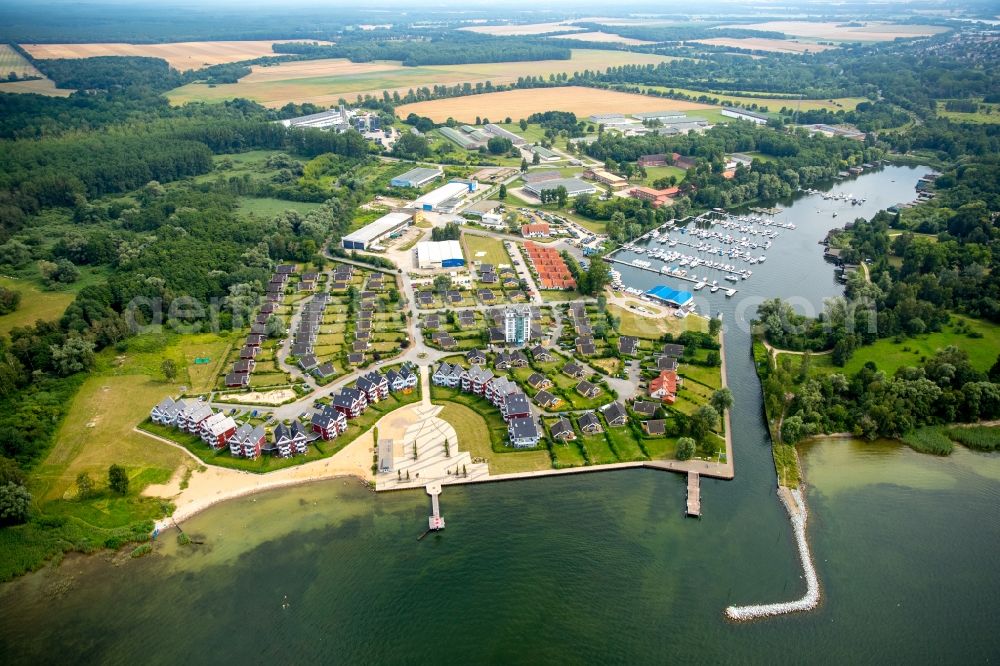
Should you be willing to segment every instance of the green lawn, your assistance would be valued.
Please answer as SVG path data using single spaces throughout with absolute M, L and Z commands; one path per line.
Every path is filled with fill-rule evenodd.
M 661 167 L 646 167 L 647 178 L 642 181 L 637 183 L 651 186 L 653 182 L 659 179 L 674 175 L 679 183 L 686 177 L 686 170 L 672 166 L 663 166 Z
M 551 450 L 554 461 L 553 465 L 555 468 L 576 467 L 585 465 L 586 462 L 578 440 L 565 443 L 553 442 L 551 445 Z
M 21 293 L 21 300 L 14 312 L 0 316 L 0 335 L 5 335 L 13 328 L 32 324 L 38 320 L 54 320 L 60 317 L 75 297 L 74 293 L 67 291 L 49 291 L 28 280 L 0 277 L 0 286 Z
M 620 461 L 625 462 L 647 459 L 634 434 L 628 426 L 621 427 L 607 428 L 606 433 L 607 437 L 616 456 Z
M 685 383 L 696 383 L 705 385 L 711 390 L 715 390 L 721 388 L 721 367 L 701 366 L 688 363 L 683 363 L 678 368 L 679 374 L 693 381 Z
M 150 408 L 171 392 L 170 385 L 143 375 L 94 376 L 85 381 L 72 403 L 51 450 L 31 474 L 31 489 L 39 503 L 61 499 L 73 492 L 76 476 L 84 471 L 96 479 L 106 480 L 107 468 L 112 464 L 121 464 L 129 470 L 130 476 L 164 481 L 186 459 L 182 453 L 168 446 L 154 443 L 131 429 L 147 416 Z M 133 490 L 141 491 L 140 481 Z M 145 473 L 149 469 L 157 470 L 151 475 Z
M 654 438 L 644 437 L 642 443 L 644 448 L 651 458 L 655 460 L 672 459 L 676 459 L 676 452 L 677 442 L 676 438 L 668 438 L 662 437 Z
M 180 466 L 192 464 L 182 452 L 132 431 L 133 426 L 148 415 L 149 408 L 176 388 L 142 373 L 146 366 L 140 354 L 114 354 L 109 350 L 98 356 L 97 370 L 85 380 L 72 398 L 66 415 L 47 454 L 28 474 L 28 486 L 34 498 L 33 520 L 27 524 L 0 529 L 0 581 L 36 568 L 53 556 L 73 550 L 88 552 L 104 547 L 118 548 L 127 543 L 147 540 L 155 519 L 167 514 L 171 509 L 169 502 L 153 497 L 141 497 L 141 491 L 149 485 L 166 482 Z M 127 496 L 113 495 L 107 488 L 107 470 L 112 463 L 125 466 L 131 481 Z M 77 499 L 75 479 L 79 473 L 88 473 L 94 482 L 95 492 L 90 498 Z
M 683 318 L 666 315 L 655 317 L 644 316 L 624 307 L 612 303 L 607 305 L 607 311 L 620 320 L 619 334 L 654 340 L 658 340 L 665 333 L 671 333 L 677 335 L 688 330 L 707 332 L 708 328 L 708 320 L 703 317 L 693 315 Z M 655 312 L 665 312 L 659 306 L 630 298 L 628 302 Z
M 455 429 L 459 439 L 459 449 L 469 451 L 473 458 L 482 458 L 487 460 L 491 474 L 503 474 L 543 470 L 551 468 L 551 461 L 547 451 L 539 450 L 520 451 L 512 450 L 497 452 L 491 446 L 490 429 L 485 418 L 478 412 L 469 406 L 448 400 L 438 402 L 444 406 L 439 417 L 451 424 Z
M 619 462 L 617 457 L 616 457 L 603 433 L 594 435 L 586 435 L 578 438 L 578 440 L 586 452 L 589 464 L 606 464 Z
M 575 290 L 538 290 L 544 302 L 562 302 L 576 300 L 582 297 L 579 291 Z
M 545 139 L 545 129 L 539 124 L 529 123 L 526 130 L 522 130 L 518 122 L 521 119 L 512 119 L 516 121 L 512 123 L 498 123 L 499 126 L 524 138 L 528 143 L 533 144 L 541 141 Z
M 502 264 L 511 265 L 511 258 L 504 247 L 503 242 L 494 238 L 462 233 L 462 240 L 467 261 L 490 263 L 496 266 Z M 482 256 L 476 256 L 481 252 L 486 253 Z
M 945 326 L 942 332 L 905 338 L 898 343 L 891 339 L 880 339 L 872 345 L 859 348 L 843 368 L 835 366 L 832 361 L 832 355 L 812 355 L 811 366 L 814 371 L 830 373 L 836 372 L 851 376 L 860 370 L 870 360 L 880 369 L 891 375 L 899 368 L 908 365 L 918 365 L 923 358 L 929 358 L 938 350 L 953 345 L 966 351 L 973 366 L 978 370 L 986 371 L 996 362 L 1000 346 L 1000 326 L 981 320 L 952 315 L 952 322 L 965 321 L 969 329 L 983 336 L 976 338 L 955 331 L 954 324 Z M 797 366 L 800 361 L 799 357 L 792 356 L 793 366 Z

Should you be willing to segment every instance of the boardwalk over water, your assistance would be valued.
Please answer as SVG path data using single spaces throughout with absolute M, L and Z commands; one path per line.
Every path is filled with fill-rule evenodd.
M 701 513 L 700 498 L 700 476 L 698 472 L 693 471 L 689 471 L 687 479 L 687 516 L 700 517 Z

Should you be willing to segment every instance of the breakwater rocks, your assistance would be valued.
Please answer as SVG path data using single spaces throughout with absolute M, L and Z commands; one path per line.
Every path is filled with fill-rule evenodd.
M 807 510 L 800 490 L 790 490 L 779 486 L 778 493 L 790 516 L 807 585 L 806 594 L 798 600 L 768 604 L 740 606 L 729 606 L 725 612 L 727 617 L 734 621 L 751 621 L 782 614 L 812 610 L 818 605 L 821 595 L 818 577 L 812 559 L 806 535 Z

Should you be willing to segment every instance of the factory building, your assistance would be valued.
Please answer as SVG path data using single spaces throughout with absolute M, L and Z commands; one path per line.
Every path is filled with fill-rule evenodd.
M 426 211 L 453 212 L 469 192 L 474 191 L 476 187 L 475 181 L 465 181 L 463 182 L 450 182 L 427 193 L 414 201 L 412 207 Z
M 460 267 L 466 265 L 459 241 L 454 240 L 446 241 L 423 241 L 418 243 L 416 247 L 417 265 L 419 269 L 451 268 Z
M 400 232 L 410 225 L 413 219 L 413 214 L 396 212 L 388 214 L 347 235 L 342 238 L 342 247 L 347 250 L 369 250 L 377 248 L 378 242 Z
M 592 184 L 575 178 L 559 178 L 557 179 L 551 179 L 526 184 L 523 189 L 535 196 L 540 197 L 542 191 L 549 190 L 557 190 L 560 186 L 565 187 L 568 196 L 572 197 L 581 194 L 593 194 L 598 192 L 598 188 Z
M 558 161 L 562 158 L 556 153 L 542 146 L 531 146 L 530 148 L 531 152 L 539 156 L 540 161 L 547 162 Z
M 360 113 L 341 104 L 338 108 L 304 116 L 276 121 L 285 127 L 303 129 L 307 128 L 328 130 L 340 133 L 353 128 L 362 133 L 371 132 L 381 131 L 381 119 L 377 114 L 368 112 Z
M 475 150 L 486 145 L 488 137 L 484 139 L 480 136 L 474 136 L 455 128 L 445 126 L 438 129 L 438 132 L 447 139 L 455 143 L 460 147 L 469 150 Z
M 526 140 L 520 136 L 493 123 L 485 125 L 484 129 L 488 133 L 494 136 L 509 139 L 514 146 L 521 146 L 525 144 Z
M 741 109 L 729 108 L 725 108 L 721 111 L 721 115 L 728 117 L 749 121 L 754 123 L 762 125 L 768 122 L 767 116 L 757 113 Z
M 390 185 L 394 187 L 410 187 L 417 188 L 422 187 L 442 176 L 443 170 L 439 169 L 421 167 L 417 167 L 391 179 Z
M 684 122 L 687 118 L 686 113 L 675 111 L 661 111 L 659 112 L 649 112 L 633 113 L 632 117 L 640 121 L 658 121 L 663 123 Z

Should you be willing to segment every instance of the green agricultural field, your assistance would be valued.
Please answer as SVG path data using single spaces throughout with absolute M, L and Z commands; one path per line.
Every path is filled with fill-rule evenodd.
M 10 289 L 21 293 L 21 300 L 16 310 L 10 313 L 0 316 L 0 335 L 5 335 L 14 327 L 29 325 L 38 320 L 48 321 L 58 319 L 74 299 L 74 293 L 65 291 L 50 291 L 44 290 L 36 284 L 27 280 L 4 277 L 0 277 L 0 287 Z
M 511 259 L 502 242 L 494 238 L 462 233 L 462 240 L 467 261 L 472 262 L 481 262 L 490 263 L 496 266 L 500 264 L 511 264 Z M 480 252 L 486 253 L 482 256 L 477 256 Z
M 936 111 L 938 116 L 949 119 L 954 122 L 961 122 L 985 124 L 991 124 L 1000 123 L 1000 104 L 979 102 L 979 111 L 972 113 L 949 111 L 945 109 L 946 100 L 937 101 Z
M 469 406 L 448 400 L 440 402 L 444 407 L 438 416 L 454 427 L 459 438 L 459 450 L 469 451 L 473 458 L 482 458 L 488 461 L 490 474 L 503 474 L 544 470 L 552 468 L 548 452 L 535 450 L 497 452 L 491 447 L 490 429 L 485 418 Z
M 239 197 L 239 205 L 240 211 L 247 215 L 254 215 L 265 218 L 272 218 L 290 209 L 303 214 L 321 207 L 320 203 L 291 201 L 281 199 L 249 197 Z
M 953 345 L 966 351 L 973 366 L 980 371 L 986 371 L 995 363 L 1000 352 L 1000 326 L 982 320 L 953 316 L 951 325 L 947 325 L 942 332 L 926 334 L 896 342 L 891 339 L 879 339 L 875 344 L 859 348 L 842 369 L 833 364 L 831 355 L 813 355 L 811 361 L 812 371 L 828 373 L 837 372 L 850 376 L 856 373 L 869 361 L 874 362 L 879 369 L 891 375 L 899 368 L 908 365 L 918 365 L 923 358 L 929 358 L 938 350 Z M 956 332 L 954 323 L 965 321 L 969 330 L 982 337 L 971 337 L 967 333 Z M 793 366 L 797 366 L 800 361 L 799 357 L 792 355 Z
M 851 110 L 867 99 L 858 97 L 849 97 L 820 100 L 814 99 L 806 99 L 800 100 L 791 96 L 771 96 L 749 92 L 745 94 L 718 93 L 693 90 L 674 87 L 654 86 L 640 86 L 647 90 L 671 91 L 688 95 L 695 99 L 703 96 L 716 99 L 721 103 L 726 102 L 745 107 L 755 104 L 759 107 L 767 107 L 769 113 L 777 113 L 782 107 L 786 107 L 806 111 L 824 109 L 832 111 L 842 110 L 846 111 Z M 704 117 L 708 120 L 715 122 L 712 118 L 707 117 L 703 110 L 691 111 L 688 115 Z

